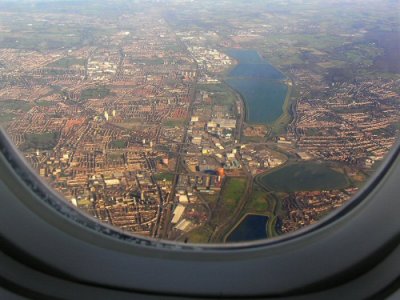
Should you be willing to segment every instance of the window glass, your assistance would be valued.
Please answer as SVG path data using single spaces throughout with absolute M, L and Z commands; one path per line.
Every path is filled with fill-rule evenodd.
M 142 1 L 55 1 L 50 0 L 12 1 L 0 0 L 0 124 L 36 171 L 69 202 L 99 220 L 138 235 L 191 243 L 211 243 L 236 242 L 275 237 L 315 223 L 348 201 L 371 175 L 394 144 L 400 128 L 400 9 L 398 1 L 348 0 L 326 1 L 309 0 L 243 1 L 176 0 Z

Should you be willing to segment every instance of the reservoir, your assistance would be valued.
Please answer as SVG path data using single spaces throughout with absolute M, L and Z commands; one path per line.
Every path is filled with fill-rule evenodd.
M 226 240 L 226 242 L 239 242 L 250 241 L 267 238 L 267 227 L 268 216 L 249 214 L 243 219 L 238 226 L 234 228 L 234 229 L 229 235 Z
M 300 162 L 287 165 L 275 171 L 269 173 L 261 177 L 260 180 L 261 184 L 273 191 L 282 192 L 310 191 L 321 190 L 330 190 L 347 188 L 349 185 L 349 179 L 345 174 L 333 169 L 329 165 L 319 162 Z
M 225 52 L 230 56 L 234 58 L 239 62 L 237 66 L 231 70 L 225 80 L 227 84 L 241 95 L 245 103 L 246 109 L 246 122 L 254 124 L 271 124 L 277 120 L 283 113 L 282 107 L 284 103 L 288 89 L 284 82 L 285 76 L 266 61 L 254 50 L 245 50 L 231 49 Z

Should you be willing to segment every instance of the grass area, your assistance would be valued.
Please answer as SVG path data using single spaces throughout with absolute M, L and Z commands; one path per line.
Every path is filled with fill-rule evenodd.
M 70 57 L 65 57 L 51 63 L 46 66 L 50 67 L 65 68 L 70 68 L 70 67 L 75 65 L 84 66 L 86 62 L 86 59 L 82 58 Z
M 342 47 L 347 38 L 337 35 L 317 33 L 310 34 L 306 33 L 296 34 L 281 34 L 275 33 L 269 35 L 261 50 L 264 55 L 267 59 L 270 62 L 274 65 L 281 67 L 286 67 L 297 64 L 302 65 L 308 61 L 308 58 L 304 56 L 304 50 L 310 54 L 310 59 L 317 63 L 321 60 L 321 57 L 325 55 L 326 51 L 330 51 L 338 47 Z M 331 60 L 324 66 L 323 62 L 321 66 L 328 67 L 332 65 L 344 64 L 342 56 L 339 60 Z M 273 51 L 270 49 L 279 49 L 282 51 Z
M 232 91 L 228 90 L 226 92 L 222 93 L 217 93 L 211 96 L 214 105 L 226 106 L 230 107 L 235 104 L 236 100 L 236 96 L 235 95 Z
M 112 148 L 118 149 L 122 149 L 127 147 L 128 142 L 123 140 L 114 140 L 116 141 L 111 141 L 109 145 Z
M 8 124 L 12 121 L 15 116 L 16 115 L 12 113 L 0 112 L 0 126 L 4 128 L 6 128 Z
M 78 207 L 87 207 L 92 205 L 91 201 L 88 199 L 81 199 L 83 200 L 78 200 L 77 203 Z
M 210 194 L 206 194 L 202 195 L 202 196 L 207 203 L 212 207 L 215 207 L 217 203 L 218 199 L 218 193 L 216 193 L 212 195 Z
M 0 111 L 8 110 L 21 111 L 26 112 L 30 110 L 33 106 L 32 103 L 29 102 L 24 100 L 19 100 L 9 99 L 11 100 L 6 100 L 0 101 Z
M 166 44 L 168 45 L 163 45 L 164 50 L 167 51 L 177 52 L 182 50 L 182 47 L 180 45 L 170 44 Z M 179 61 L 178 62 L 179 64 Z
M 232 213 L 235 209 L 237 205 L 244 193 L 246 188 L 246 184 L 247 182 L 246 178 L 228 177 L 226 181 L 222 190 L 221 196 L 221 200 L 223 203 L 223 207 L 228 211 L 226 212 Z
M 267 235 L 269 238 L 274 237 L 280 235 L 277 232 L 276 227 L 278 219 L 279 218 L 275 215 L 269 219 L 267 225 Z
M 190 243 L 208 243 L 216 228 L 222 225 L 231 217 L 234 212 L 246 189 L 247 179 L 243 177 L 226 177 L 219 199 L 211 198 L 209 203 L 212 213 L 210 221 L 206 224 L 190 232 L 187 236 Z
M 62 34 L 57 34 L 40 32 L 36 32 L 29 35 L 16 33 L 4 34 L 0 37 L 0 42 L 1 48 L 28 49 L 46 50 L 50 49 L 54 49 L 63 47 L 68 48 L 78 45 L 80 41 L 79 36 L 66 36 Z
M 260 178 L 260 183 L 267 187 L 269 189 L 273 191 L 289 192 L 302 191 L 324 190 L 341 189 L 349 186 L 349 179 L 345 175 L 334 170 L 326 164 L 315 162 L 302 162 L 300 163 L 296 163 L 290 164 L 267 174 Z
M 281 198 L 282 199 L 287 195 L 284 193 L 270 193 L 255 184 L 248 204 L 243 212 L 243 215 L 251 214 L 254 215 L 263 215 L 268 216 L 267 231 L 268 237 L 273 237 L 279 235 L 276 228 L 276 224 L 279 218 L 283 218 L 286 213 L 282 206 Z
M 277 193 L 269 192 L 263 189 L 256 183 L 253 185 L 253 191 L 245 208 L 242 212 L 240 221 L 232 227 L 232 230 L 226 234 L 225 239 L 227 242 L 232 241 L 262 239 L 267 236 L 268 238 L 278 236 L 281 228 L 277 227 L 279 219 L 282 219 L 287 213 L 283 208 L 282 203 L 282 199 L 288 194 L 284 193 Z M 262 218 L 267 217 L 266 224 L 263 225 Z M 237 240 L 236 239 L 239 234 L 239 239 Z
M 58 7 L 57 11 L 62 14 L 68 14 L 68 11 L 73 14 L 79 14 L 88 9 L 93 7 L 93 5 L 80 6 L 72 11 L 64 6 L 68 1 L 51 1 L 46 3 L 36 3 L 35 7 L 28 5 L 23 5 L 17 9 L 19 17 L 17 19 L 14 14 L 2 14 L 2 22 L 6 23 L 11 30 L 0 32 L 0 48 L 31 49 L 44 50 L 64 48 L 81 47 L 89 44 L 105 36 L 112 34 L 117 31 L 114 27 L 100 24 L 92 25 L 77 21 L 76 17 L 69 16 L 69 22 L 63 22 L 62 19 L 45 22 L 39 21 L 39 18 L 34 17 L 32 13 L 37 13 L 44 9 L 48 14 L 52 10 L 49 6 L 60 5 L 64 7 Z M 106 9 L 108 16 L 113 8 L 113 6 Z M 12 4 L 7 6 L 7 10 L 11 8 Z M 33 23 L 28 28 L 27 23 Z M 30 12 L 25 15 L 22 11 Z
M 268 214 L 268 212 L 271 212 L 271 204 L 268 197 L 266 192 L 258 188 L 259 189 L 254 189 L 253 193 L 252 193 L 250 202 L 245 212 L 257 214 Z
M 229 108 L 227 109 L 232 109 L 235 105 L 237 98 L 235 91 L 228 86 L 227 84 L 223 83 L 219 83 L 215 84 L 199 84 L 198 87 L 199 90 L 211 93 L 212 104 L 215 105 L 223 106 L 227 106 Z
M 329 49 L 331 49 L 342 46 L 345 38 L 338 36 L 328 35 L 320 33 L 321 34 L 291 34 L 285 35 L 285 39 L 291 40 L 296 42 L 297 46 L 303 47 L 309 47 L 318 50 L 323 51 Z M 283 37 L 280 35 L 276 35 L 277 40 Z
M 64 75 L 68 73 L 68 71 L 64 69 L 44 69 L 43 72 L 43 74 L 55 76 L 58 75 Z
M 225 84 L 218 83 L 214 84 L 214 83 L 212 84 L 198 84 L 197 87 L 199 90 L 208 92 L 213 93 L 217 93 L 226 92 L 227 87 L 226 86 Z
M 214 231 L 212 227 L 208 225 L 204 225 L 204 226 L 199 227 L 191 231 L 188 236 L 188 241 L 191 243 L 208 243 L 210 238 Z
M 139 118 L 136 118 L 132 119 L 127 119 L 122 122 L 116 123 L 112 123 L 116 126 L 121 127 L 127 129 L 131 129 L 143 126 L 143 120 Z
M 177 127 L 183 127 L 186 121 L 185 119 L 167 119 L 169 120 L 164 120 L 161 125 L 172 128 Z
M 353 186 L 360 188 L 365 184 L 367 179 L 368 179 L 368 175 L 364 171 L 351 169 L 347 167 L 346 167 L 342 169 L 345 173 L 345 174 L 348 178 L 352 187 Z
M 111 94 L 111 90 L 107 87 L 103 86 L 97 86 L 99 87 L 90 88 L 83 90 L 82 90 L 80 98 L 82 99 L 80 100 L 97 99 L 102 99 Z
M 49 107 L 54 105 L 56 103 L 52 101 L 43 100 L 39 100 L 41 101 L 37 101 L 34 103 L 38 106 L 43 107 Z
M 173 173 L 167 172 L 162 172 L 164 173 L 155 174 L 154 177 L 157 181 L 163 181 L 165 179 L 167 181 L 173 181 L 175 175 Z
M 22 151 L 27 151 L 25 150 L 31 149 L 36 150 L 34 149 L 45 150 L 49 150 L 53 149 L 56 145 L 58 140 L 59 134 L 58 132 L 48 132 L 44 133 L 30 133 L 25 135 L 25 141 L 20 147 Z
M 265 141 L 265 139 L 264 137 L 256 136 L 248 136 L 242 135 L 241 140 L 242 143 L 261 143 Z

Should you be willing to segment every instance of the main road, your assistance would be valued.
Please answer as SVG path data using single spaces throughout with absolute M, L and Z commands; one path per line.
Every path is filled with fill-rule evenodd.
M 174 179 L 173 179 L 171 191 L 166 200 L 166 202 L 163 208 L 161 208 L 162 212 L 159 216 L 160 220 L 158 220 L 162 230 L 157 229 L 158 233 L 157 237 L 159 238 L 168 239 L 169 235 L 172 230 L 172 214 L 173 204 L 176 192 L 176 188 L 178 183 L 180 173 L 185 170 L 183 163 L 183 158 L 185 147 L 187 143 L 189 126 L 193 111 L 193 104 L 196 98 L 198 75 L 198 67 L 196 62 L 195 78 L 194 79 L 193 84 L 189 89 L 189 95 L 188 116 L 184 126 L 184 131 L 182 139 L 182 142 L 178 144 L 176 162 Z

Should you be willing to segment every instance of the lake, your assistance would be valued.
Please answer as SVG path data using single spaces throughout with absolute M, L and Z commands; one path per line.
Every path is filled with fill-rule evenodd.
M 235 229 L 230 233 L 225 242 L 239 242 L 250 241 L 267 238 L 267 228 L 268 216 L 250 214 L 245 217 Z
M 261 183 L 271 190 L 281 192 L 309 191 L 320 190 L 330 190 L 347 188 L 349 185 L 349 181 L 346 175 L 331 168 L 327 164 L 316 162 L 300 162 L 298 163 L 290 164 L 265 175 L 260 179 Z
M 286 96 L 288 88 L 284 82 L 285 76 L 259 55 L 257 51 L 253 50 L 245 50 L 231 49 L 225 52 L 230 56 L 239 61 L 238 65 L 230 71 L 225 80 L 227 84 L 241 95 L 245 103 L 246 109 L 246 122 L 256 124 L 271 124 L 277 120 L 283 113 L 283 106 Z

